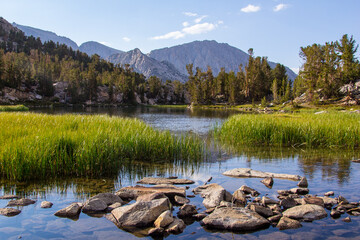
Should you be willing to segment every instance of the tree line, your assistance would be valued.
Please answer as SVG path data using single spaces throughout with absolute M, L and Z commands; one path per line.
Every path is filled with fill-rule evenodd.
M 360 78 L 360 65 L 356 55 L 358 46 L 352 36 L 345 35 L 338 41 L 301 47 L 300 56 L 304 62 L 298 76 L 293 83 L 288 77 L 284 65 L 278 64 L 272 70 L 266 57 L 255 56 L 253 49 L 249 49 L 249 58 L 246 66 L 240 65 L 237 72 L 231 71 L 227 72 L 223 67 L 216 77 L 209 66 L 205 71 L 190 64 L 186 65 L 189 78 L 185 84 L 176 80 L 164 82 L 155 76 L 146 79 L 144 75 L 136 72 L 128 65 L 115 65 L 102 59 L 96 54 L 90 57 L 85 53 L 73 50 L 65 45 L 50 41 L 42 43 L 39 38 L 27 37 L 20 31 L 11 31 L 7 33 L 0 25 L 0 90 L 5 87 L 28 90 L 36 86 L 39 94 L 51 98 L 54 94 L 53 83 L 61 81 L 69 83 L 68 91 L 73 103 L 81 103 L 88 100 L 97 101 L 98 86 L 108 86 L 109 102 L 113 101 L 116 93 L 122 93 L 124 103 L 134 103 L 137 95 L 141 98 L 161 98 L 166 99 L 169 92 L 173 93 L 176 103 L 184 103 L 189 101 L 195 104 L 216 104 L 220 103 L 239 104 L 260 101 L 266 99 L 278 104 L 290 101 L 306 92 L 312 102 L 322 98 L 340 97 L 339 88 L 344 84 L 352 82 Z M 158 103 L 166 103 L 165 100 Z

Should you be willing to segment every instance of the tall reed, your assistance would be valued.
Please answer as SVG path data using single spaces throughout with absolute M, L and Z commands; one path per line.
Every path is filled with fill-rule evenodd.
M 306 147 L 335 148 L 341 148 L 354 149 L 360 147 L 360 115 L 356 114 L 342 113 L 309 114 L 303 113 L 301 114 L 287 115 L 271 114 L 273 115 L 247 114 L 236 115 L 230 118 L 221 126 L 215 129 L 215 136 L 222 142 L 233 146 L 250 145 L 262 145 Z
M 167 131 L 159 131 L 136 119 L 112 117 L 97 115 L 88 116 L 82 115 L 48 115 L 29 113 L 1 113 L 0 118 L 0 174 L 8 179 L 21 180 L 71 176 L 99 177 L 104 176 L 115 176 L 124 162 L 135 161 L 142 161 L 150 163 L 159 163 L 159 162 L 180 164 L 197 163 L 204 157 L 204 145 L 199 139 L 189 136 L 173 136 Z

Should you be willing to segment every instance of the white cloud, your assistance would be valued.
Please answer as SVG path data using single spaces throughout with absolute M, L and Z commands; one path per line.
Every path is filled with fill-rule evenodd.
M 194 17 L 198 15 L 197 13 L 188 12 L 184 12 L 183 14 L 190 17 Z
M 249 5 L 241 9 L 241 11 L 247 13 L 254 12 L 258 12 L 260 10 L 260 6 L 257 6 L 250 4 Z
M 279 4 L 273 8 L 273 11 L 277 12 L 283 10 L 287 8 L 289 6 L 286 4 Z
M 127 37 L 125 37 L 121 38 L 126 42 L 130 42 L 131 40 L 131 39 Z
M 199 17 L 194 20 L 195 23 L 200 23 L 203 19 L 207 17 L 207 15 L 202 15 L 204 16 Z
M 159 36 L 152 37 L 151 39 L 155 40 L 170 39 L 177 39 L 182 38 L 186 35 L 183 32 L 179 31 L 173 31 L 175 32 L 170 32 L 166 34 Z
M 218 24 L 220 24 L 218 25 L 225 23 L 221 20 L 220 20 L 216 23 Z
M 215 25 L 214 24 L 205 22 L 205 23 L 200 24 L 196 24 L 192 26 L 184 28 L 183 29 L 182 31 L 187 34 L 193 35 L 196 34 L 200 34 L 205 33 L 211 31 L 215 29 Z
M 184 22 L 181 24 L 185 27 L 189 26 L 189 22 Z

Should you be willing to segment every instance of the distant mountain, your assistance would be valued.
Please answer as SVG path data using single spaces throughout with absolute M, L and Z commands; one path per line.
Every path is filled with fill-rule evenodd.
M 172 64 L 183 74 L 187 75 L 186 64 L 193 63 L 194 67 L 200 67 L 204 72 L 209 65 L 212 69 L 215 76 L 220 72 L 221 67 L 225 67 L 225 71 L 233 71 L 237 72 L 240 64 L 244 66 L 247 64 L 249 55 L 243 51 L 225 43 L 219 43 L 215 41 L 210 41 L 207 40 L 203 41 L 196 41 L 176 46 L 154 50 L 149 53 L 148 56 L 159 61 L 166 61 Z M 290 69 L 286 67 L 289 78 L 293 80 L 298 76 Z M 269 64 L 273 69 L 277 64 L 273 62 L 269 62 Z
M 137 72 L 144 74 L 147 78 L 151 76 L 156 76 L 164 81 L 169 80 L 178 80 L 182 82 L 187 82 L 187 76 L 181 73 L 170 63 L 165 61 L 161 62 L 150 57 L 143 53 L 137 48 L 128 52 L 111 55 L 107 60 L 115 64 L 128 64 Z
M 26 36 L 30 36 L 31 35 L 35 37 L 35 38 L 39 37 L 42 42 L 50 41 L 50 40 L 56 43 L 58 42 L 61 44 L 65 44 L 70 47 L 74 50 L 78 50 L 78 46 L 75 42 L 70 39 L 66 37 L 60 36 L 52 32 L 39 29 L 27 26 L 20 25 L 15 23 L 11 24 L 17 28 L 24 32 Z
M 86 53 L 90 56 L 94 54 L 98 54 L 101 58 L 105 59 L 114 54 L 123 53 L 123 51 L 118 50 L 104 45 L 94 41 L 88 41 L 90 42 L 86 42 L 80 45 L 79 50 Z

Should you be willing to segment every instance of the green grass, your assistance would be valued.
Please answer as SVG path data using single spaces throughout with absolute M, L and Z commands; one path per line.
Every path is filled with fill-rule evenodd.
M 355 149 L 360 147 L 360 115 L 347 113 L 329 113 L 321 114 L 301 113 L 292 115 L 280 114 L 246 114 L 236 115 L 230 118 L 221 126 L 215 129 L 215 135 L 221 142 L 231 146 L 238 147 L 242 145 L 289 146 L 298 147 L 323 148 L 342 148 Z
M 25 111 L 29 111 L 29 108 L 25 107 L 27 106 L 21 105 L 0 105 L 0 112 L 8 112 Z
M 116 176 L 124 164 L 131 164 L 131 161 L 142 161 L 148 163 L 183 164 L 200 162 L 204 157 L 204 145 L 198 138 L 187 136 L 173 136 L 167 131 L 159 131 L 136 119 L 112 117 L 100 115 L 48 115 L 29 113 L 1 113 L 0 118 L 0 173 L 3 178 L 17 180 L 44 179 L 56 177 L 91 177 Z

